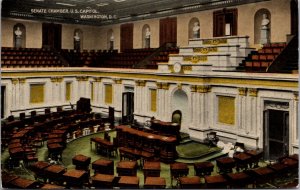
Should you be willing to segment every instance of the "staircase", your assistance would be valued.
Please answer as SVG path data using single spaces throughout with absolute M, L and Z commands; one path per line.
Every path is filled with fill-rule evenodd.
M 257 51 L 252 51 L 245 60 L 243 60 L 241 64 L 237 67 L 237 71 L 256 72 L 266 72 L 267 69 L 272 63 L 276 58 L 283 50 L 286 46 L 286 43 L 270 43 L 272 44 L 267 44 L 263 46 L 263 48 Z

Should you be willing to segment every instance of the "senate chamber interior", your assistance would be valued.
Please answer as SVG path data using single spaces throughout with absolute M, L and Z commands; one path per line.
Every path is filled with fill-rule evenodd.
M 244 189 L 297 188 L 299 176 L 298 153 L 299 149 L 298 122 L 298 0 L 92 0 L 2 0 L 1 15 L 1 184 L 3 188 L 32 189 L 165 189 Z

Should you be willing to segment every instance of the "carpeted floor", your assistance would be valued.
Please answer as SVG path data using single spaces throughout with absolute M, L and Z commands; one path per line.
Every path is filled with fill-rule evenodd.
M 66 148 L 63 152 L 62 157 L 62 163 L 66 168 L 70 169 L 74 169 L 76 167 L 72 163 L 72 158 L 77 154 L 82 154 L 91 157 L 91 162 L 92 162 L 100 158 L 106 158 L 96 153 L 94 143 L 91 149 L 90 140 L 91 137 L 103 137 L 103 133 L 98 133 L 87 136 L 82 137 L 69 142 Z M 204 151 L 216 151 L 215 149 L 210 150 L 210 148 L 206 147 L 199 143 L 192 141 L 187 143 L 179 145 L 177 149 L 180 154 L 185 156 L 201 156 L 193 159 L 184 159 L 180 158 L 175 161 L 181 161 L 189 163 L 189 176 L 194 176 L 193 163 L 200 161 L 209 160 L 214 157 L 223 155 L 217 151 L 218 153 L 203 157 L 201 157 Z M 160 176 L 166 178 L 167 188 L 171 188 L 170 172 L 170 168 L 169 164 L 161 163 L 161 171 Z M 19 176 L 24 177 L 30 179 L 34 179 L 32 172 L 24 167 L 18 167 L 8 171 L 16 173 Z M 48 151 L 46 145 L 42 146 L 44 147 L 38 149 L 37 155 L 39 160 L 47 160 Z M 9 154 L 6 149 L 1 156 L 1 168 L 7 171 L 7 162 L 9 158 Z M 144 182 L 144 177 L 143 172 L 140 167 L 137 174 L 140 180 L 140 186 L 142 189 Z M 295 178 L 293 177 L 285 179 L 279 180 L 276 181 L 276 185 L 284 184 L 292 181 Z M 265 184 L 260 188 L 274 188 L 274 186 L 270 184 Z M 116 131 L 112 131 L 108 133 L 111 137 L 111 139 L 116 136 Z M 109 159 L 114 160 L 114 162 L 115 168 L 120 158 L 118 157 Z M 211 175 L 217 175 L 217 167 L 214 167 L 214 171 Z M 264 166 L 267 164 L 264 162 L 260 162 L 259 165 Z M 91 171 L 91 175 L 95 175 L 92 169 Z M 115 169 L 115 176 L 117 176 L 116 169 Z M 215 165 L 215 160 L 211 162 Z

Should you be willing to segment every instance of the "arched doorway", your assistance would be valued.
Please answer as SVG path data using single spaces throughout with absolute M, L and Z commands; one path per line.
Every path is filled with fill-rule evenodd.
M 17 48 L 25 48 L 26 46 L 26 29 L 24 25 L 20 23 L 16 23 L 18 24 L 14 25 L 13 29 L 13 33 L 14 39 L 13 38 L 14 43 L 14 47 Z
M 271 35 L 271 15 L 269 10 L 265 9 L 260 9 L 255 13 L 254 20 L 254 43 L 257 44 L 261 44 L 261 37 L 262 30 L 261 32 L 262 27 L 262 23 L 264 16 L 270 21 L 267 27 L 268 27 L 268 35 L 267 37 L 270 43 Z
M 76 50 L 80 52 L 83 46 L 83 33 L 81 29 L 75 29 L 74 32 L 74 50 Z
M 200 38 L 200 24 L 199 19 L 194 17 L 195 18 L 192 18 L 189 22 L 188 26 L 189 30 L 188 38 L 190 39 L 195 38 Z
M 172 110 L 171 110 L 173 114 L 179 114 L 180 113 L 181 131 L 184 132 L 188 132 L 188 127 L 187 122 L 188 124 L 188 118 L 190 114 L 189 112 L 188 105 L 188 97 L 185 91 L 181 90 L 176 90 L 173 95 L 172 98 Z M 172 119 L 173 121 L 173 118 Z

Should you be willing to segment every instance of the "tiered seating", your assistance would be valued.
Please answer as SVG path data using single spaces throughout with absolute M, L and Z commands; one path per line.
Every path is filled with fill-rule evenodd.
M 286 43 L 270 43 L 272 44 L 267 44 L 263 46 L 263 48 L 257 51 L 252 51 L 252 53 L 248 55 L 248 57 L 244 60 L 243 61 L 237 69 L 238 70 L 244 70 L 247 72 L 266 72 L 266 70 L 271 64 L 275 59 L 282 51 L 286 46 Z
M 96 50 L 98 51 L 93 50 L 87 51 L 88 50 L 83 50 L 83 52 L 77 52 L 76 50 L 72 50 L 64 49 L 60 52 L 63 57 L 69 62 L 70 66 L 76 67 L 87 66 L 94 67 L 98 67 L 102 65 L 102 63 L 109 59 L 113 56 L 117 54 L 117 50 L 108 50 L 110 51 L 104 50 Z
M 178 54 L 179 52 L 179 48 L 177 47 L 170 47 L 166 49 L 160 52 L 159 51 L 159 55 L 153 57 L 151 61 L 151 64 L 147 65 L 146 66 L 147 69 L 156 69 L 158 68 L 157 63 L 160 62 L 168 62 L 169 60 L 169 54 Z
M 52 51 L 48 49 L 30 48 L 18 48 L 2 47 L 1 56 L 1 63 L 2 67 L 6 68 L 25 67 L 61 67 L 63 66 L 62 62 L 56 54 Z
M 156 49 L 150 48 L 148 49 L 131 49 L 125 50 L 125 51 L 114 56 L 110 59 L 104 62 L 100 67 L 117 68 L 133 68 L 134 64 L 135 65 L 144 59 L 148 56 L 152 54 L 155 50 Z

